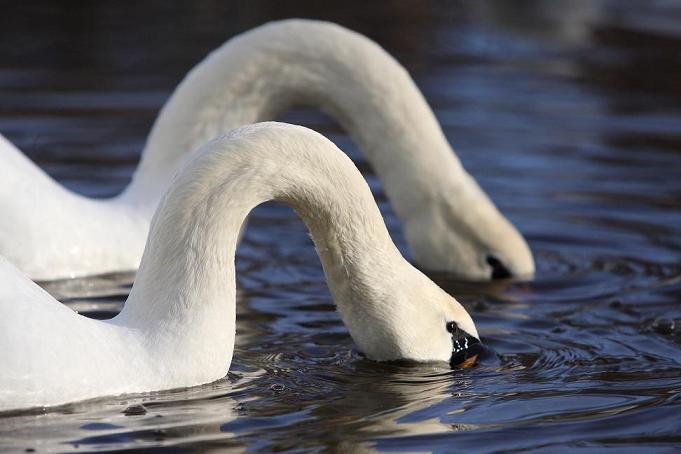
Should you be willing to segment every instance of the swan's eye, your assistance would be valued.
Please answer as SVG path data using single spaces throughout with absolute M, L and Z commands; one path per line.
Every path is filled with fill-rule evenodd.
M 487 264 L 491 267 L 492 271 L 491 275 L 492 279 L 506 279 L 512 277 L 512 274 L 508 269 L 498 258 L 493 255 L 487 255 L 486 260 Z
M 446 327 L 446 328 L 448 332 L 453 334 L 458 327 L 458 325 L 454 322 L 447 322 Z

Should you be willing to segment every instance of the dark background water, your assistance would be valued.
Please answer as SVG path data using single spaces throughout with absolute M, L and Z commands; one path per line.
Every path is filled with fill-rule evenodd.
M 615 449 L 622 452 L 681 447 L 681 2 L 660 0 L 596 1 L 486 1 L 289 2 L 204 0 L 190 2 L 68 1 L 0 1 L 0 130 L 57 180 L 76 191 L 97 197 L 116 194 L 128 183 L 156 112 L 181 78 L 205 54 L 233 35 L 272 19 L 296 16 L 333 20 L 372 37 L 396 56 L 413 74 L 466 167 L 528 238 L 539 266 L 534 282 L 486 285 L 457 282 L 444 274 L 433 277 L 468 307 L 485 341 L 499 354 L 473 369 L 451 371 L 437 365 L 405 366 L 381 364 L 361 359 L 333 307 L 317 258 L 302 224 L 289 209 L 272 204 L 256 209 L 237 259 L 239 272 L 238 337 L 232 370 L 226 379 L 203 387 L 70 405 L 46 414 L 20 414 L 0 418 L 0 448 L 66 451 L 171 446 L 181 449 L 207 449 L 319 451 L 553 451 Z M 109 317 L 121 309 L 132 276 L 122 275 L 50 284 L 47 289 L 75 309 L 96 317 Z M 365 169 L 395 241 L 405 250 L 400 228 L 363 156 L 333 121 L 313 110 L 295 110 L 282 119 L 315 128 L 331 137 Z

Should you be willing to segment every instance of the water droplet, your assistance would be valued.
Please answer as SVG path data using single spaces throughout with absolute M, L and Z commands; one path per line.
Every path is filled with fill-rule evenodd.
M 653 323 L 653 328 L 656 332 L 660 334 L 667 335 L 672 334 L 675 328 L 674 320 L 670 319 L 662 318 L 657 318 Z

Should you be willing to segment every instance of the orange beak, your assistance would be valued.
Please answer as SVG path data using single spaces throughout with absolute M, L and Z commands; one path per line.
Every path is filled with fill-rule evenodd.
M 474 355 L 469 357 L 462 362 L 456 365 L 458 367 L 463 369 L 470 368 L 474 366 L 477 360 L 478 356 L 477 354 Z

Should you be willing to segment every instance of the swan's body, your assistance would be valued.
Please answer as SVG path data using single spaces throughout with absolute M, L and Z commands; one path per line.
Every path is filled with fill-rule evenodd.
M 488 279 L 493 271 L 487 262 L 490 254 L 514 276 L 530 276 L 534 270 L 533 260 L 525 241 L 497 209 L 457 160 L 429 106 L 404 68 L 376 44 L 361 35 L 329 23 L 300 20 L 291 20 L 264 25 L 230 40 L 193 69 L 164 106 L 153 127 L 132 182 L 120 196 L 107 200 L 93 200 L 70 192 L 53 181 L 14 148 L 0 138 L 0 217 L 0 252 L 36 281 L 134 269 L 138 266 L 151 216 L 172 175 L 176 172 L 188 152 L 221 132 L 242 125 L 270 119 L 294 104 L 318 105 L 333 115 L 351 133 L 375 169 L 396 212 L 404 224 L 406 239 L 417 262 L 426 268 L 454 272 L 467 278 Z
M 251 209 L 266 200 L 279 200 L 293 207 L 309 228 L 339 312 L 359 348 L 371 359 L 450 360 L 453 338 L 444 327 L 454 321 L 467 336 L 478 336 L 472 320 L 459 304 L 406 261 L 393 244 L 365 181 L 349 159 L 328 140 L 305 128 L 274 123 L 246 126 L 204 147 L 174 181 L 154 217 L 140 268 L 127 302 L 119 315 L 108 321 L 89 320 L 60 304 L 7 262 L 0 260 L 0 409 L 58 404 L 97 396 L 185 387 L 213 381 L 227 374 L 232 356 L 235 333 L 235 280 L 234 257 L 239 228 Z

